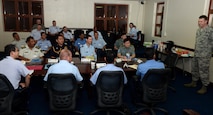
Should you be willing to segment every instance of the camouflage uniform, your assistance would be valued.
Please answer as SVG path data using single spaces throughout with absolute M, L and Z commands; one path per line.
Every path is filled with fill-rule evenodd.
M 209 82 L 209 70 L 210 62 L 212 54 L 213 38 L 213 29 L 211 27 L 207 26 L 206 28 L 199 28 L 196 33 L 196 40 L 195 47 L 194 58 L 192 60 L 192 76 L 193 74 L 192 80 L 194 81 L 198 81 L 199 79 L 200 78 L 204 86 L 208 86 Z

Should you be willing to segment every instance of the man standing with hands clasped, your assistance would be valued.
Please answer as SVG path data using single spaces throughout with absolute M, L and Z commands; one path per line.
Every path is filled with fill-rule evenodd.
M 196 87 L 197 85 L 197 81 L 200 79 L 202 83 L 202 87 L 196 92 L 199 94 L 205 94 L 207 91 L 207 87 L 209 84 L 209 70 L 210 62 L 212 54 L 213 42 L 213 30 L 207 23 L 208 17 L 204 15 L 201 15 L 198 20 L 198 25 L 199 27 L 196 33 L 195 49 L 194 53 L 194 57 L 192 60 L 192 66 L 191 64 L 192 70 L 192 82 L 187 84 L 184 84 L 185 87 Z

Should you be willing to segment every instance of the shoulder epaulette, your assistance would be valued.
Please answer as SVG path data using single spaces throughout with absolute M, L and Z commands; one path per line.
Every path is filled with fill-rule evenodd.
M 35 48 L 40 49 L 40 47 L 39 46 L 35 46 Z
M 23 46 L 22 48 L 21 46 L 21 49 L 25 49 L 26 47 L 27 46 Z

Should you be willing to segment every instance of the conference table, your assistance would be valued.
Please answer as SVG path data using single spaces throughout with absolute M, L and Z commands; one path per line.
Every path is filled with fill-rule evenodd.
M 91 86 L 90 80 L 91 74 L 95 72 L 98 69 L 91 69 L 91 65 L 90 62 L 82 62 L 80 58 L 76 57 L 73 57 L 72 59 L 72 63 L 76 66 L 78 67 L 79 71 L 83 78 L 83 81 L 84 87 L 88 93 L 88 98 L 93 98 L 93 88 Z M 37 75 L 38 76 L 45 76 L 47 72 L 48 68 L 47 70 L 46 65 L 49 64 L 48 59 L 44 59 L 42 63 L 34 64 L 27 64 L 25 65 L 29 68 L 32 67 L 31 69 L 38 67 L 39 67 L 39 69 L 35 69 L 32 75 L 35 79 Z M 123 68 L 123 69 L 126 74 L 127 78 L 133 76 L 131 75 L 135 75 L 136 70 L 134 67 L 134 69 L 130 67 L 124 67 L 125 62 L 128 65 L 138 65 L 138 62 L 136 61 L 122 61 L 118 63 L 115 63 L 116 66 Z M 105 63 L 103 59 L 99 59 L 96 63 Z M 145 61 L 145 59 L 140 59 L 143 61 Z
M 90 62 L 83 62 L 79 59 L 81 58 L 75 57 L 72 58 L 72 63 L 76 66 L 78 67 L 79 71 L 82 75 L 90 75 L 90 74 L 95 72 L 96 71 L 96 67 L 95 69 L 91 69 L 91 65 Z M 45 69 L 45 65 L 49 63 L 48 62 L 47 59 L 44 59 L 43 62 L 35 64 L 27 64 L 27 67 L 33 69 L 39 66 L 42 68 L 38 69 L 35 69 L 32 75 L 35 76 L 45 76 L 45 73 L 46 75 L 48 69 Z M 136 69 L 135 69 L 128 67 L 124 67 L 122 66 L 126 63 L 127 65 L 131 65 L 133 64 L 137 65 L 138 63 L 135 61 L 123 61 L 119 63 L 114 64 L 117 66 L 123 68 L 123 69 L 126 73 L 131 72 L 136 72 Z M 96 63 L 104 63 L 104 60 L 103 59 L 99 59 Z M 143 61 L 146 59 L 142 59 Z

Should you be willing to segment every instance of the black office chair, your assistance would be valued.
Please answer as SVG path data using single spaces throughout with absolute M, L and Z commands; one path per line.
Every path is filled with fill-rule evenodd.
M 178 59 L 178 54 L 174 53 L 171 53 L 167 54 L 167 55 L 164 61 L 163 61 L 167 68 L 171 68 L 172 72 L 172 78 L 170 78 L 174 80 L 176 78 L 175 73 L 175 69 Z
M 144 103 L 137 103 L 135 104 L 140 105 L 144 107 L 138 109 L 138 110 L 134 112 L 134 114 L 138 114 L 140 112 L 144 110 L 149 110 L 151 113 L 151 115 L 156 115 L 154 111 L 154 110 L 158 110 L 163 112 L 167 115 L 168 113 L 168 111 L 162 108 L 155 106 L 156 104 L 161 102 L 166 101 L 167 95 L 167 89 L 169 78 L 171 74 L 171 69 L 169 68 L 165 68 L 167 69 L 152 69 L 148 70 L 148 71 L 145 75 L 142 81 L 142 88 L 143 92 L 142 97 L 142 102 Z
M 101 111 L 106 111 L 108 115 L 110 114 L 110 111 L 118 112 L 119 113 L 125 115 L 125 113 L 115 108 L 118 108 L 122 106 L 122 96 L 124 84 L 124 76 L 122 71 L 101 71 L 99 75 L 96 84 L 96 89 L 98 98 L 97 102 L 100 109 L 98 109 L 90 113 L 90 114 L 94 114 Z
M 5 75 L 1 74 L 0 75 L 0 115 L 26 115 L 29 113 L 26 111 L 21 111 L 13 112 L 12 107 L 13 100 L 15 92 L 13 87 L 12 85 Z
M 47 84 L 47 88 L 49 96 L 49 102 L 50 110 L 57 113 L 67 113 L 71 111 L 79 114 L 83 114 L 82 112 L 74 110 L 76 106 L 76 98 L 78 86 L 77 87 L 77 82 L 74 75 L 70 73 L 71 74 L 49 74 L 48 77 Z
M 163 61 L 166 67 L 166 68 L 170 68 L 172 72 L 172 74 L 170 80 L 175 80 L 176 76 L 175 72 L 175 68 L 178 60 L 178 54 L 174 53 L 171 53 L 167 54 L 167 55 L 164 61 Z M 170 85 L 168 85 L 168 89 L 169 87 L 172 91 L 176 92 L 176 89 Z
M 8 115 L 12 114 L 12 103 L 14 95 L 14 89 L 12 85 L 8 79 L 7 79 L 5 75 L 1 74 L 0 75 L 0 114 L 3 115 Z

